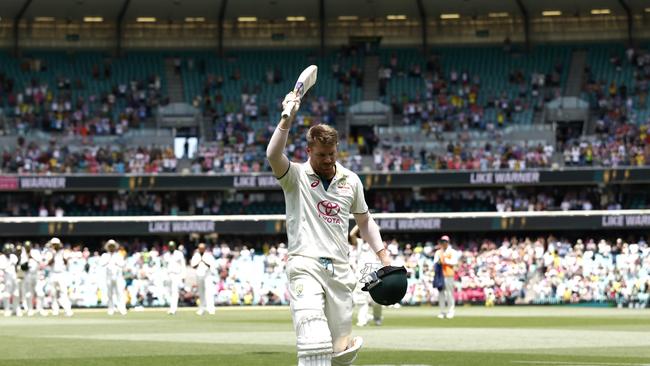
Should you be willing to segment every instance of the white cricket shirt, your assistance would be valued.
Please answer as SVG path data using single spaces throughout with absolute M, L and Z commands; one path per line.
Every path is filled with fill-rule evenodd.
M 42 259 L 39 251 L 35 249 L 31 249 L 30 253 L 27 253 L 24 249 L 21 255 L 21 263 L 28 263 L 28 274 L 33 275 L 37 273 L 39 269 L 40 262 Z
M 108 252 L 103 253 L 101 257 L 101 261 L 106 270 L 106 279 L 117 279 L 123 276 L 123 269 L 125 265 L 125 261 L 121 254 L 117 251 L 112 253 Z
M 185 259 L 183 253 L 179 250 L 174 250 L 173 253 L 168 252 L 164 254 L 163 259 L 167 266 L 167 270 L 170 275 L 179 275 L 183 272 L 185 265 Z
M 63 249 L 60 249 L 53 254 L 53 258 L 54 260 L 52 264 L 52 272 L 55 273 L 63 273 L 67 271 L 67 267 L 65 261 L 67 259 Z
M 277 179 L 284 192 L 286 207 L 286 224 L 289 246 L 289 255 L 297 255 L 315 258 L 329 258 L 337 262 L 347 263 L 349 259 L 349 249 L 347 240 L 350 214 L 368 212 L 368 207 L 365 201 L 362 183 L 356 174 L 336 162 L 336 173 L 326 191 L 321 180 L 308 161 L 302 164 L 291 162 L 286 173 Z
M 191 260 L 191 266 L 196 268 L 196 275 L 200 277 L 204 277 L 210 274 L 210 272 L 214 267 L 216 262 L 214 257 L 210 251 L 206 250 L 202 256 L 197 250 L 194 254 Z
M 16 274 L 16 266 L 18 263 L 18 257 L 14 254 L 9 254 L 9 256 L 4 254 L 0 254 L 0 270 L 4 271 L 6 275 L 15 278 Z

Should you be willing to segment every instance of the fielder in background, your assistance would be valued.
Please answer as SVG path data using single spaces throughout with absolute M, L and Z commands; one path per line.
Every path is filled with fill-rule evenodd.
M 49 267 L 49 287 L 51 291 L 52 299 L 52 315 L 58 316 L 60 307 L 62 307 L 66 316 L 72 316 L 71 304 L 68 293 L 69 289 L 68 285 L 69 281 L 69 276 L 67 267 L 68 255 L 64 249 L 63 244 L 60 239 L 53 237 L 46 245 L 50 248 L 48 254 L 46 262 Z
M 17 316 L 22 316 L 22 312 L 20 306 L 20 291 L 17 273 L 18 258 L 15 253 L 15 246 L 11 243 L 5 243 L 3 247 L 3 252 L 0 256 L 0 273 L 2 273 L 4 278 L 4 292 L 1 294 L 3 299 L 4 317 L 9 317 L 13 314 Z
M 349 238 L 350 245 L 354 248 L 351 251 L 351 264 L 356 274 L 358 281 L 353 294 L 353 298 L 355 305 L 359 306 L 356 325 L 362 327 L 368 324 L 371 318 L 370 313 L 370 308 L 372 308 L 372 318 L 376 326 L 380 326 L 383 320 L 382 311 L 382 305 L 374 302 L 369 292 L 361 289 L 363 287 L 362 280 L 365 276 L 381 267 L 381 264 L 376 261 L 377 257 L 370 247 L 360 236 L 359 226 L 355 225 L 355 227 L 350 231 Z
M 361 180 L 356 174 L 337 163 L 338 133 L 332 127 L 321 124 L 313 126 L 307 131 L 307 145 L 308 161 L 301 163 L 293 163 L 283 154 L 291 127 L 300 103 L 299 95 L 292 91 L 284 99 L 283 108 L 291 113 L 282 117 L 269 142 L 266 153 L 273 172 L 284 192 L 286 207 L 286 220 L 289 248 L 286 272 L 289 284 L 290 306 L 297 342 L 298 366 L 311 366 L 351 365 L 364 341 L 361 337 L 351 337 L 353 306 L 352 293 L 358 281 L 350 265 L 348 240 L 349 216 L 353 214 L 361 233 L 384 266 L 390 265 L 391 261 L 382 241 L 378 226 L 369 213 Z
M 182 252 L 178 249 L 176 244 L 173 240 L 168 243 L 168 251 L 163 256 L 163 263 L 167 270 L 168 279 L 167 279 L 169 299 L 170 309 L 168 310 L 168 314 L 173 315 L 176 313 L 179 299 L 179 290 L 183 283 L 183 279 L 185 275 L 185 266 L 186 268 L 185 258 Z
M 29 317 L 34 315 L 34 297 L 36 297 L 36 310 L 42 315 L 46 314 L 43 308 L 44 293 L 42 283 L 39 285 L 39 279 L 42 275 L 40 269 L 42 258 L 39 250 L 35 249 L 30 241 L 25 241 L 23 245 L 23 249 L 20 255 L 20 267 L 25 273 L 22 285 L 23 303 L 23 307 Z
M 439 240 L 439 244 L 440 248 L 435 252 L 434 259 L 434 263 L 439 263 L 442 267 L 442 271 L 444 278 L 444 288 L 439 292 L 438 303 L 439 301 L 440 312 L 437 317 L 441 319 L 447 318 L 451 320 L 454 316 L 455 302 L 454 296 L 455 278 L 455 267 L 458 263 L 460 253 L 453 249 L 450 244 L 450 237 L 444 234 Z
M 106 283 L 108 304 L 107 309 L 108 315 L 113 315 L 116 309 L 122 315 L 127 315 L 126 302 L 124 294 L 126 286 L 123 271 L 126 264 L 123 255 L 118 251 L 119 245 L 115 240 L 111 239 L 106 242 L 105 247 L 106 252 L 102 254 L 100 261 L 100 265 L 106 269 Z
M 196 272 L 197 283 L 199 295 L 199 308 L 197 311 L 197 315 L 203 315 L 206 311 L 211 315 L 215 315 L 215 297 L 214 293 L 215 287 L 212 274 L 216 266 L 216 262 L 212 253 L 206 250 L 206 243 L 200 243 L 197 250 L 192 257 L 190 265 Z

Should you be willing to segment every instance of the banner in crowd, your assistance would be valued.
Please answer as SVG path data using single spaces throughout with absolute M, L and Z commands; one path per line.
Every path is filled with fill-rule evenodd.
M 379 188 L 400 188 L 427 187 L 431 188 L 458 187 L 561 185 L 632 184 L 650 183 L 650 168 L 606 169 L 573 169 L 568 168 L 561 170 L 515 171 L 487 171 L 483 172 L 455 171 L 392 173 L 359 173 L 366 189 Z M 257 190 L 280 189 L 275 178 L 271 174 L 254 173 L 250 174 L 216 174 L 194 175 L 172 174 L 146 175 L 72 175 L 24 176 L 8 175 L 0 176 L 0 190 L 9 191 L 25 190 L 50 191 L 57 190 L 80 191 L 154 190 L 163 191 L 230 190 Z
M 286 229 L 283 215 L 249 216 L 202 216 L 180 217 L 161 216 L 125 217 L 23 218 L 0 218 L 0 237 L 29 236 L 146 236 L 186 234 L 211 234 L 262 235 L 285 234 Z M 608 214 L 601 214 L 607 211 L 589 212 L 576 211 L 559 213 L 548 212 L 522 213 L 430 214 L 421 215 L 413 214 L 413 218 L 402 215 L 379 214 L 375 219 L 383 233 L 470 232 L 557 231 L 584 231 L 622 229 L 650 229 L 650 212 L 631 210 Z M 355 224 L 351 220 L 350 227 Z

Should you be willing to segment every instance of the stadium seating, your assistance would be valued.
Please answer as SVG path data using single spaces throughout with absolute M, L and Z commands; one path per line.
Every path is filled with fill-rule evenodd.
M 386 134 L 379 132 L 376 146 L 389 147 L 382 150 L 384 166 L 365 167 L 394 170 L 526 168 L 548 167 L 563 160 L 550 154 L 545 159 L 529 158 L 528 151 L 537 154 L 538 146 L 547 149 L 546 142 L 527 139 L 528 147 L 518 142 L 499 139 L 508 127 L 529 128 L 548 95 L 544 90 L 533 95 L 532 75 L 538 73 L 546 75 L 548 89 L 549 75 L 560 71 L 558 84 L 550 95 L 562 90 L 566 82 L 572 47 L 586 48 L 591 81 L 599 86 L 586 88 L 582 96 L 589 100 L 593 110 L 597 111 L 597 89 L 607 89 L 610 84 L 626 86 L 634 101 L 632 110 L 621 109 L 625 118 L 647 130 L 645 124 L 650 118 L 650 99 L 635 92 L 641 82 L 634 79 L 636 75 L 647 78 L 638 67 L 627 61 L 625 47 L 615 44 L 568 45 L 537 45 L 528 53 L 510 53 L 499 47 L 437 47 L 430 50 L 434 58 L 429 60 L 414 48 L 387 48 L 378 50 L 381 66 L 395 68 L 386 86 L 384 101 L 416 109 L 432 108 L 428 113 L 408 115 L 403 122 L 413 131 L 406 133 Z M 204 166 L 205 159 L 192 166 L 195 172 L 226 171 L 269 171 L 264 156 L 264 145 L 272 133 L 269 129 L 282 97 L 291 88 L 297 73 L 306 65 L 314 63 L 320 67 L 319 80 L 303 105 L 296 130 L 292 135 L 302 136 L 303 128 L 317 122 L 333 123 L 332 116 L 321 110 L 335 105 L 336 113 L 343 113 L 348 105 L 361 100 L 361 87 L 353 80 L 345 82 L 351 68 L 363 66 L 363 53 L 332 51 L 322 58 L 309 50 L 258 50 L 230 52 L 222 59 L 207 51 L 174 51 L 128 52 L 122 58 L 108 58 L 101 52 L 76 52 L 26 51 L 20 60 L 0 52 L 0 68 L 5 76 L 3 88 L 9 86 L 7 79 L 13 79 L 12 94 L 23 93 L 28 85 L 46 83 L 54 101 L 62 97 L 72 103 L 78 98 L 85 99 L 88 117 L 108 117 L 111 121 L 98 134 L 118 134 L 115 124 L 129 107 L 142 107 L 141 103 L 129 106 L 128 98 L 117 98 L 114 107 L 105 110 L 101 98 L 118 85 L 137 81 L 145 88 L 153 75 L 158 77 L 161 93 L 144 107 L 151 118 L 152 108 L 166 98 L 166 63 L 168 59 L 179 59 L 185 101 L 207 109 L 206 99 L 211 101 L 214 135 L 224 147 L 230 147 L 232 151 L 221 150 L 220 154 L 230 154 L 234 163 L 217 166 Z M 0 91 L 0 105 L 12 128 L 2 133 L 24 133 L 30 129 L 51 129 L 44 116 L 49 106 L 35 108 L 37 121 L 12 118 L 16 109 L 9 106 L 10 98 L 7 89 Z M 521 151 L 514 153 L 516 165 L 503 162 L 480 164 L 486 142 L 491 142 L 494 151 L 504 150 L 508 145 L 519 146 Z M 432 96 L 429 69 L 440 70 L 440 78 L 450 84 L 443 99 Z M 466 71 L 469 84 L 478 84 L 476 96 L 469 97 L 466 91 L 459 98 L 457 85 L 451 82 L 452 71 L 460 78 Z M 590 165 L 644 165 L 650 160 L 626 159 L 613 162 L 599 150 Z M 255 119 L 245 112 L 242 118 L 236 114 L 246 109 L 242 94 L 256 95 L 254 104 L 260 108 Z M 456 141 L 460 132 L 467 134 L 458 151 L 446 155 L 449 138 Z M 304 139 L 296 141 L 292 159 L 304 157 Z M 353 156 L 359 149 L 354 138 L 342 145 Z M 146 127 L 137 115 L 127 128 Z M 470 131 L 464 131 L 464 121 L 472 120 L 476 113 L 481 121 L 468 124 Z M 449 113 L 440 114 L 442 102 L 454 106 Z M 501 98 L 509 105 L 506 109 L 492 104 Z M 420 76 L 409 73 L 416 64 L 420 67 Z M 70 87 L 58 87 L 68 77 Z M 341 103 L 341 94 L 349 94 L 349 100 Z M 4 166 L 4 171 L 13 172 L 19 169 Z M 603 118 L 608 124 L 613 117 L 608 114 Z M 71 171 L 86 171 L 84 167 L 75 167 Z M 80 133 L 75 127 L 64 132 Z M 404 145 L 413 149 L 393 149 Z M 611 56 L 617 57 L 621 62 L 613 62 Z M 104 71 L 110 64 L 110 76 Z M 220 89 L 216 80 L 223 78 Z M 232 78 L 237 71 L 240 75 L 239 79 Z M 423 148 L 426 156 L 417 155 Z M 92 120 L 88 124 L 101 124 Z
M 176 56 L 182 59 L 183 80 L 186 102 L 191 103 L 198 96 L 204 95 L 204 88 L 208 75 L 223 77 L 223 85 L 219 91 L 223 98 L 223 103 L 216 105 L 217 112 L 221 114 L 238 110 L 241 103 L 241 95 L 246 90 L 251 94 L 256 94 L 258 104 L 268 106 L 269 110 L 275 111 L 285 94 L 291 90 L 300 71 L 310 64 L 316 64 L 319 68 L 317 85 L 309 92 L 310 98 L 323 97 L 327 100 L 336 100 L 337 94 L 343 90 L 343 86 L 332 73 L 332 67 L 336 62 L 344 72 L 354 65 L 361 68 L 363 64 L 361 55 L 338 58 L 336 54 L 323 57 L 314 56 L 313 51 L 303 50 L 257 50 L 232 52 L 222 59 L 208 52 L 181 53 Z M 350 103 L 357 103 L 361 97 L 361 88 L 353 84 L 350 87 Z M 267 83 L 267 72 L 277 72 L 280 78 L 277 83 Z M 208 93 L 213 99 L 217 93 L 216 87 Z M 236 80 L 232 77 L 237 71 L 241 77 Z M 191 58 L 193 65 L 190 70 L 188 62 Z
M 164 75 L 164 65 L 161 53 L 149 52 L 132 52 L 121 58 L 111 58 L 99 52 L 81 52 L 75 53 L 36 51 L 26 51 L 20 59 L 13 58 L 5 53 L 0 54 L 0 71 L 4 76 L 0 83 L 0 106 L 8 120 L 9 133 L 25 134 L 34 129 L 85 135 L 122 134 L 128 129 L 155 125 L 152 120 L 155 107 L 166 102 L 165 96 L 167 87 Z
M 550 74 L 557 63 L 564 65 L 560 78 L 560 87 L 566 82 L 571 52 L 569 46 L 538 46 L 527 54 L 513 54 L 504 52 L 500 47 L 456 47 L 435 48 L 431 51 L 436 59 L 445 80 L 450 81 L 450 74 L 454 71 L 458 73 L 458 79 L 463 72 L 468 72 L 470 85 L 476 75 L 480 80 L 480 91 L 477 96 L 478 105 L 485 106 L 489 98 L 498 98 L 504 95 L 508 100 L 523 99 L 525 107 L 522 112 L 513 114 L 513 122 L 519 124 L 531 124 L 533 119 L 532 107 L 537 100 L 531 96 L 530 82 L 532 73 Z M 383 49 L 380 54 L 382 63 L 385 67 L 389 66 L 393 57 L 397 59 L 397 70 L 393 71 L 391 79 L 387 87 L 388 100 L 392 97 L 415 99 L 417 96 L 424 97 L 426 90 L 427 59 L 416 49 Z M 520 99 L 519 83 L 511 83 L 510 74 L 518 70 L 523 74 L 526 96 Z M 414 65 L 418 65 L 422 71 L 422 77 L 415 77 L 408 74 Z M 497 109 L 486 109 L 485 119 L 496 120 Z M 449 94 L 456 94 L 453 87 Z
M 603 87 L 606 95 L 610 97 L 609 88 L 612 84 L 616 88 L 616 92 L 620 95 L 619 87 L 626 86 L 627 94 L 632 97 L 634 104 L 634 109 L 624 112 L 629 122 L 636 124 L 644 124 L 650 120 L 650 98 L 641 98 L 637 89 L 640 87 L 640 81 L 645 79 L 645 94 L 647 94 L 647 83 L 650 76 L 637 62 L 636 58 L 629 61 L 625 46 L 619 43 L 613 44 L 592 44 L 584 45 L 588 52 L 587 65 L 591 72 L 591 81 L 596 83 Z M 595 110 L 598 106 L 598 100 L 597 93 L 593 91 L 584 91 L 583 96 Z M 648 47 L 635 50 L 635 58 L 643 54 L 640 52 L 648 52 Z M 650 61 L 645 61 L 646 66 Z

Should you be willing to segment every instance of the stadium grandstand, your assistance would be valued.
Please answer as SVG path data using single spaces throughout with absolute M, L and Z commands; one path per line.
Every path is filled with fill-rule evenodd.
M 58 314 L 56 274 L 66 272 L 70 310 L 62 302 L 63 314 L 94 314 L 92 308 L 114 310 L 104 260 L 113 253 L 106 241 L 113 238 L 122 261 L 118 289 L 129 312 L 168 307 L 175 295 L 181 310 L 194 307 L 217 316 L 222 308 L 288 305 L 291 297 L 285 272 L 289 256 L 285 196 L 267 158 L 267 148 L 283 111 L 283 101 L 305 66 L 318 65 L 318 79 L 302 100 L 284 151 L 291 162 L 308 160 L 307 130 L 316 125 L 326 124 L 339 131 L 338 162 L 359 176 L 369 208 L 393 263 L 407 268 L 408 287 L 403 300 L 387 312 L 426 310 L 433 320 L 442 292 L 434 284 L 438 239 L 447 234 L 460 259 L 455 268 L 454 296 L 460 318 L 469 307 L 505 305 L 526 309 L 575 307 L 650 309 L 650 3 L 642 0 L 511 0 L 504 2 L 481 0 L 438 2 L 426 0 L 118 0 L 0 0 L 0 288 L 4 316 Z M 615 353 L 603 363 L 576 355 L 568 363 L 559 358 L 555 365 L 642 365 Z M 211 258 L 207 293 L 198 267 L 191 263 L 202 242 Z M 176 248 L 184 260 L 178 294 L 170 296 L 171 261 Z M 265 349 L 250 358 L 218 358 L 217 364 L 259 364 Z M 65 264 L 57 270 L 55 237 L 60 239 Z M 279 365 L 295 360 L 293 337 L 289 353 L 276 359 Z M 486 365 L 529 362 L 505 356 Z M 23 358 L 0 350 L 0 364 Z M 32 272 L 28 248 L 40 253 Z M 478 360 L 448 361 L 449 365 L 479 364 Z M 402 363 L 430 364 L 405 355 Z M 34 275 L 34 295 L 25 286 Z M 361 364 L 386 363 L 366 357 Z M 359 248 L 351 247 L 349 256 L 357 258 Z

